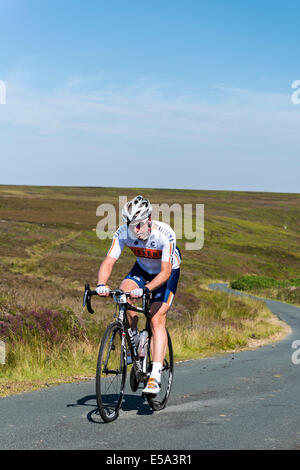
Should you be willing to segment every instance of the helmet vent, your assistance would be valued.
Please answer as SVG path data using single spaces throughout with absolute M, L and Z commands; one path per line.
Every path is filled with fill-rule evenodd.
M 145 198 L 141 195 L 138 195 L 124 206 L 122 213 L 123 220 L 128 224 L 132 221 L 138 222 L 144 220 L 150 216 L 152 212 L 152 208 L 150 202 Z

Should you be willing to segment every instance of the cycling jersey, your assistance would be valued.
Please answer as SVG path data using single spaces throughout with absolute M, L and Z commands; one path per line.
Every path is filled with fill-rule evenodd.
M 158 274 L 161 270 L 161 261 L 172 263 L 172 269 L 176 269 L 180 267 L 181 259 L 180 250 L 176 246 L 176 237 L 175 233 L 169 225 L 158 221 L 153 221 L 151 231 L 148 240 L 141 240 L 134 238 L 127 226 L 127 224 L 123 224 L 115 233 L 112 242 L 111 246 L 106 256 L 109 256 L 118 259 L 124 247 L 127 246 L 134 254 L 137 258 L 137 262 L 143 270 L 150 274 Z

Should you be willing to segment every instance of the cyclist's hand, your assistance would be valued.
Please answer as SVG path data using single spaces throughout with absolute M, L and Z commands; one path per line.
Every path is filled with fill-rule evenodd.
M 143 293 L 143 289 L 141 288 L 136 288 L 130 291 L 130 297 L 133 298 L 137 298 L 142 297 Z
M 96 290 L 97 294 L 100 296 L 108 296 L 109 294 L 109 287 L 104 285 L 105 284 L 101 284 L 97 286 L 95 290 Z

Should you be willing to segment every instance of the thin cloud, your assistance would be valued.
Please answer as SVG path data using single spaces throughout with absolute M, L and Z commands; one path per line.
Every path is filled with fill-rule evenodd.
M 124 88 L 116 85 L 89 90 L 89 82 L 82 77 L 69 78 L 61 88 L 48 92 L 35 89 L 28 86 L 28 74 L 24 73 L 27 77 L 26 85 L 13 80 L 7 82 L 7 105 L 1 109 L 0 122 L 17 132 L 21 129 L 34 131 L 52 138 L 65 132 L 81 133 L 95 139 L 112 136 L 143 142 L 151 139 L 180 141 L 191 140 L 196 143 L 214 144 L 216 140 L 227 144 L 232 141 L 264 141 L 268 144 L 283 143 L 299 145 L 300 107 L 292 106 L 288 89 L 286 95 L 213 85 L 209 90 L 206 98 L 203 91 L 188 92 L 170 87 L 171 92 L 163 85 L 151 84 L 141 81 Z

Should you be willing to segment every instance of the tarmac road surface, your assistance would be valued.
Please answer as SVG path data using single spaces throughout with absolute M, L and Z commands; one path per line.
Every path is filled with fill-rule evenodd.
M 279 302 L 266 300 L 268 307 L 292 328 L 292 332 L 283 340 L 257 349 L 200 360 L 193 360 L 176 364 L 172 391 L 166 409 L 159 412 L 153 412 L 142 398 L 139 392 L 131 393 L 128 380 L 123 404 L 118 420 L 108 424 L 102 422 L 97 410 L 94 380 L 58 386 L 0 399 L 0 449 L 99 449 L 110 450 L 147 449 L 151 450 L 230 449 L 297 449 L 300 443 L 300 365 L 292 361 L 292 353 L 297 359 L 297 350 L 292 348 L 293 341 L 299 340 L 298 351 L 300 360 L 300 308 Z M 211 288 L 225 289 L 224 285 L 211 285 Z

